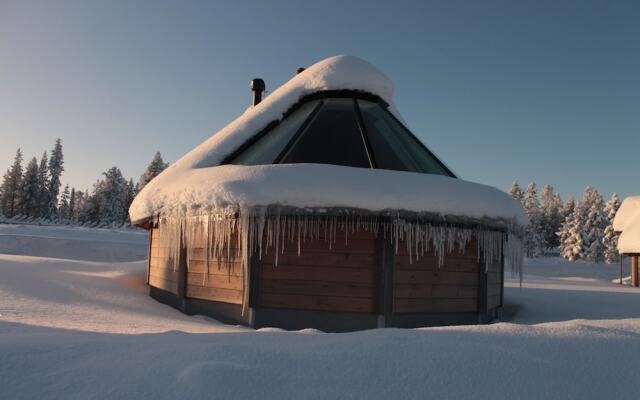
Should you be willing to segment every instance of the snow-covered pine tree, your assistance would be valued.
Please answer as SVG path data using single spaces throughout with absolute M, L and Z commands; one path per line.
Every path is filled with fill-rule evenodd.
M 585 190 L 583 202 L 585 213 L 584 223 L 582 228 L 583 246 L 585 258 L 594 262 L 602 262 L 604 259 L 604 247 L 603 242 L 604 232 L 607 222 L 604 212 L 604 201 L 600 193 L 596 190 L 589 186 Z
M 104 181 L 98 180 L 94 185 L 92 193 L 90 195 L 89 190 L 85 191 L 83 204 L 79 211 L 78 220 L 83 224 L 98 224 L 100 220 L 100 204 L 99 199 L 100 197 L 101 187 Z
M 523 192 L 519 185 L 517 181 L 513 181 L 510 191 L 510 195 L 516 200 L 522 203 L 524 196 Z
M 77 201 L 75 188 L 72 188 L 70 193 L 69 200 L 69 204 L 68 219 L 71 221 L 75 221 L 75 217 L 76 203 Z
M 51 152 L 51 155 L 49 159 L 48 170 L 49 174 L 48 197 L 49 206 L 47 216 L 49 218 L 56 219 L 58 211 L 57 207 L 58 203 L 58 196 L 61 183 L 60 179 L 61 175 L 64 170 L 63 163 L 63 157 L 61 141 L 58 137 L 55 143 L 54 147 Z
M 567 216 L 560 232 L 561 240 L 561 256 L 566 259 L 572 261 L 578 260 L 584 257 L 584 250 L 582 230 L 583 223 L 585 216 L 585 211 L 582 203 L 580 203 L 575 205 L 573 212 Z
M 541 212 L 541 233 L 543 237 L 544 244 L 544 248 L 548 249 L 557 247 L 558 245 L 556 232 L 559 230 L 561 222 L 560 219 L 560 210 L 558 209 L 557 198 L 553 191 L 553 187 L 547 184 L 548 185 L 544 185 L 540 196 Z
M 22 162 L 22 154 L 21 149 L 17 149 L 15 157 L 12 166 L 8 169 L 3 178 L 1 189 L 2 195 L 0 207 L 5 217 L 12 218 L 20 213 L 20 195 L 23 177 Z
M 607 218 L 607 225 L 604 231 L 604 236 L 602 241 L 604 246 L 604 259 L 606 263 L 611 264 L 619 261 L 619 253 L 617 247 L 618 237 L 613 228 L 613 221 L 621 204 L 617 193 L 613 193 L 610 199 L 606 204 L 604 211 Z
M 60 196 L 58 207 L 58 213 L 59 219 L 64 220 L 70 220 L 70 193 L 69 186 L 66 184 Z
M 168 167 L 168 163 L 165 163 L 163 160 L 160 152 L 156 152 L 151 162 L 148 166 L 145 172 L 140 176 L 139 181 L 137 185 L 136 190 L 138 192 L 144 188 L 150 181 L 158 175 L 165 169 Z
M 572 222 L 573 214 L 576 207 L 576 202 L 574 196 L 569 196 L 562 209 L 562 213 L 564 217 L 561 225 L 556 234 L 558 238 L 560 253 L 561 257 L 565 252 L 566 248 L 568 245 L 568 239 L 570 235 L 570 230 Z
M 122 225 L 126 220 L 127 183 L 118 167 L 114 166 L 104 173 L 105 178 L 100 186 L 99 198 L 100 206 L 100 214 L 99 219 L 102 224 L 113 225 Z
M 30 217 L 35 218 L 39 216 L 39 193 L 40 195 L 38 184 L 38 164 L 37 159 L 33 157 L 26 168 L 23 176 L 20 195 L 21 197 L 21 214 Z
M 525 212 L 529 218 L 529 223 L 526 228 L 524 244 L 525 244 L 526 252 L 528 257 L 538 257 L 544 254 L 544 239 L 542 233 L 542 215 L 537 194 L 536 184 L 532 181 L 527 187 L 526 193 L 523 200 L 523 205 Z
M 38 173 L 38 217 L 43 217 L 48 214 L 49 206 L 49 199 L 48 195 L 49 191 L 49 180 L 48 163 L 48 159 L 46 151 L 42 155 L 39 166 Z
M 136 190 L 136 186 L 134 183 L 133 179 L 131 179 L 127 182 L 126 186 L 125 207 L 126 222 L 130 222 L 128 210 L 135 197 L 137 193 Z

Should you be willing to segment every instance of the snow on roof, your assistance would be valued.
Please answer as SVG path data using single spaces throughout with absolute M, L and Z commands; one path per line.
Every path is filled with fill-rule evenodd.
M 326 90 L 357 90 L 377 95 L 390 104 L 390 111 L 401 119 L 392 102 L 393 86 L 390 80 L 372 65 L 356 57 L 342 55 L 329 58 L 309 67 L 276 90 L 259 104 L 250 108 L 242 115 L 165 170 L 142 190 L 131 205 L 130 214 L 132 221 L 139 222 L 154 215 L 205 207 L 215 208 L 284 205 L 299 207 L 345 207 L 376 211 L 393 210 L 507 220 L 523 225 L 528 222 L 520 204 L 501 191 L 482 185 L 442 176 L 405 172 L 326 165 L 301 164 L 254 166 L 220 165 L 223 159 L 272 122 L 277 120 L 304 96 Z
M 626 198 L 625 198 L 617 212 L 613 223 L 613 227 L 615 231 L 620 232 L 624 231 L 626 226 L 632 222 L 636 217 L 640 216 L 640 196 L 631 196 Z
M 178 208 L 190 205 L 204 205 L 218 209 L 230 207 L 246 208 L 275 205 L 304 208 L 329 208 L 334 207 L 369 210 L 375 212 L 398 210 L 418 213 L 431 212 L 446 216 L 463 216 L 478 219 L 487 218 L 512 221 L 520 225 L 526 225 L 527 219 L 520 204 L 499 190 L 488 186 L 439 175 L 315 164 L 275 164 L 256 166 L 226 165 L 191 171 L 180 179 L 172 182 L 170 187 L 155 185 L 143 196 L 136 199 L 130 210 L 132 220 L 138 220 L 152 214 L 159 209 L 167 213 L 184 210 Z
M 618 251 L 621 253 L 640 253 L 640 196 L 632 196 L 626 198 L 617 212 L 614 220 L 613 227 L 615 231 L 622 232 L 618 241 Z

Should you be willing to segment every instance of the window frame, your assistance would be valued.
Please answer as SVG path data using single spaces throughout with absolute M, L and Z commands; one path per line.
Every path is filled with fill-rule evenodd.
M 361 134 L 367 156 L 373 169 L 378 169 L 374 153 L 372 149 L 358 100 L 363 100 L 375 103 L 397 123 L 413 141 L 435 160 L 446 174 L 450 177 L 457 178 L 455 174 L 407 127 L 389 110 L 389 104 L 377 95 L 357 90 L 328 90 L 318 92 L 305 96 L 284 113 L 282 118 L 269 124 L 223 159 L 220 165 L 230 164 L 242 153 L 266 135 L 282 121 L 298 110 L 305 103 L 316 100 L 321 100 L 307 117 L 276 158 L 272 164 L 280 164 L 283 158 L 306 129 L 314 120 L 325 103 L 325 99 L 340 98 L 348 98 L 352 99 L 357 124 Z

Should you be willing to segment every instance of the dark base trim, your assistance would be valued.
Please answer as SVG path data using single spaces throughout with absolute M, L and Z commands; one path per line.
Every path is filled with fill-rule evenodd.
M 327 332 L 347 332 L 377 328 L 382 317 L 376 314 L 286 309 L 256 308 L 242 316 L 242 305 L 186 298 L 181 300 L 173 293 L 151 286 L 149 292 L 151 297 L 162 303 L 177 309 L 188 315 L 202 315 L 210 317 L 227 324 L 238 324 L 250 326 L 257 328 L 274 327 L 289 330 L 297 330 L 311 328 Z M 500 317 L 500 306 L 489 310 L 487 314 L 469 313 L 420 313 L 392 314 L 384 320 L 384 327 L 411 328 L 454 325 L 487 324 Z M 251 321 L 250 313 L 253 313 L 253 321 Z
M 149 285 L 149 293 L 151 297 L 162 303 L 177 309 L 188 315 L 202 315 L 213 318 L 223 323 L 232 324 L 251 325 L 250 312 L 246 312 L 244 316 L 242 314 L 242 306 L 237 304 L 186 298 L 187 299 L 179 299 L 175 294 Z

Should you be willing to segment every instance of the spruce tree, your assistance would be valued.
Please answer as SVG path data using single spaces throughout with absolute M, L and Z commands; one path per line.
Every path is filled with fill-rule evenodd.
M 100 191 L 98 192 L 100 209 L 99 219 L 101 223 L 109 225 L 122 225 L 126 220 L 127 182 L 118 168 L 114 166 L 104 173 L 105 178 L 100 186 Z
M 585 213 L 584 223 L 582 228 L 583 246 L 585 258 L 594 262 L 600 262 L 604 261 L 604 246 L 602 241 L 604 236 L 604 231 L 607 222 L 604 212 L 604 201 L 599 192 L 591 187 L 586 187 L 583 202 Z
M 20 195 L 23 175 L 22 164 L 22 154 L 21 149 L 17 149 L 15 157 L 12 166 L 8 169 L 3 178 L 1 189 L 2 195 L 0 208 L 6 217 L 11 218 L 19 214 L 20 212 Z
M 545 248 L 556 248 L 559 244 L 557 233 L 561 226 L 563 220 L 562 215 L 562 201 L 559 195 L 553 193 L 553 187 L 549 185 L 544 185 L 540 198 L 542 217 L 542 234 Z
M 165 163 L 163 160 L 160 152 L 156 152 L 151 162 L 148 166 L 146 170 L 140 177 L 136 189 L 137 192 L 141 191 L 150 181 L 158 175 L 165 169 L 168 167 L 168 163 Z
M 73 222 L 76 218 L 75 214 L 76 206 L 77 201 L 75 188 L 72 188 L 71 191 L 69 198 L 69 204 L 68 219 Z
M 619 253 L 617 247 L 618 237 L 613 228 L 613 224 L 617 211 L 621 204 L 617 193 L 613 193 L 610 199 L 606 204 L 604 211 L 607 218 L 607 225 L 604 231 L 604 236 L 602 241 L 604 246 L 604 258 L 605 262 L 611 264 L 619 261 Z
M 517 181 L 513 181 L 510 191 L 510 195 L 516 200 L 522 203 L 524 196 L 524 195 Z
M 567 260 L 574 261 L 584 258 L 584 248 L 582 231 L 585 215 L 585 210 L 582 203 L 575 205 L 572 213 L 566 217 L 565 221 L 561 229 L 561 243 L 560 247 L 561 251 L 561 256 Z
M 58 137 L 56 141 L 49 160 L 48 170 L 49 172 L 49 182 L 48 199 L 49 205 L 47 217 L 54 219 L 57 217 L 58 194 L 60 189 L 61 181 L 60 182 L 61 175 L 64 170 L 63 163 L 63 157 L 61 141 Z
M 58 207 L 58 215 L 60 219 L 65 220 L 70 220 L 70 195 L 69 186 L 65 185 L 64 189 L 60 196 L 60 199 Z
M 44 152 L 40 161 L 38 172 L 38 217 L 43 217 L 47 216 L 49 209 L 49 183 L 48 160 L 47 154 L 48 153 Z
M 523 200 L 523 205 L 525 212 L 529 218 L 529 222 L 526 228 L 524 244 L 526 251 L 528 257 L 538 257 L 544 254 L 544 240 L 542 232 L 543 217 L 541 211 L 537 194 L 536 184 L 532 181 L 527 187 L 526 193 Z
M 39 202 L 39 197 L 40 193 L 38 183 L 38 163 L 36 158 L 34 157 L 29 163 L 26 168 L 22 182 L 21 193 L 21 213 L 26 216 L 34 218 L 38 217 L 40 213 Z

